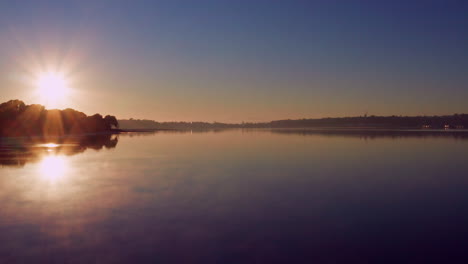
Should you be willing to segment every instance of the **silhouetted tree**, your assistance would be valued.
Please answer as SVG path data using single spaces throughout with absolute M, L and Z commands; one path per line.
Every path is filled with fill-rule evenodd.
M 115 116 L 106 115 L 104 119 L 105 123 L 106 121 L 106 125 L 108 128 L 109 129 L 113 128 L 111 127 L 118 128 L 119 126 L 119 124 Z
M 23 102 L 19 100 L 11 100 L 7 102 L 0 104 L 0 135 L 7 136 L 21 136 L 44 135 L 54 135 L 77 134 L 91 133 L 111 131 L 113 127 L 118 128 L 119 125 L 117 119 L 113 116 L 107 116 L 104 118 L 99 113 L 92 116 L 88 116 L 83 113 L 70 108 L 63 110 L 46 110 L 42 105 L 27 105 Z

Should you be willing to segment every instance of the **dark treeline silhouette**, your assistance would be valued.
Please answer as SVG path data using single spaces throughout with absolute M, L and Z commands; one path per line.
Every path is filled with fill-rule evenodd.
M 99 114 L 88 116 L 83 113 L 70 108 L 62 110 L 53 109 L 48 111 L 44 106 L 35 104 L 31 105 L 27 105 L 23 102 L 19 100 L 11 100 L 7 102 L 0 104 L 0 136 L 21 136 L 50 135 L 59 136 L 71 134 L 82 134 L 104 132 L 108 132 L 119 126 L 117 119 L 113 116 L 108 115 L 104 117 Z
M 160 130 L 170 129 L 171 130 L 184 130 L 191 129 L 195 130 L 218 129 L 233 128 L 237 128 L 240 126 L 237 124 L 230 124 L 214 122 L 215 123 L 199 122 L 158 122 L 153 120 L 133 119 L 127 120 L 118 120 L 121 129 L 125 130 L 126 129 L 149 130 L 159 129 Z
M 84 152 L 88 149 L 100 150 L 104 148 L 108 149 L 115 148 L 118 142 L 118 138 L 114 135 L 108 134 L 100 134 L 98 135 L 75 136 L 61 137 L 0 137 L 0 166 L 22 167 L 29 162 L 36 162 L 46 155 L 56 154 L 69 156 Z M 58 144 L 50 148 L 48 143 Z
M 410 129 L 421 128 L 430 129 L 453 128 L 468 128 L 468 114 L 455 114 L 444 116 L 368 116 L 354 117 L 332 118 L 310 119 L 282 120 L 260 123 L 252 123 L 230 124 L 214 122 L 215 123 L 199 122 L 159 122 L 151 120 L 142 120 L 138 119 L 120 120 L 118 121 L 122 129 L 214 129 L 237 128 L 321 128 L 325 127 L 336 128 L 400 128 Z

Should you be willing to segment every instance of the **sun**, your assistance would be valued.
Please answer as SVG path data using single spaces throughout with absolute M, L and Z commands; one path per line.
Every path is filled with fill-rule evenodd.
M 40 99 L 43 104 L 47 107 L 57 107 L 65 104 L 70 92 L 69 84 L 67 79 L 62 73 L 58 72 L 46 72 L 38 75 L 36 82 L 37 90 Z

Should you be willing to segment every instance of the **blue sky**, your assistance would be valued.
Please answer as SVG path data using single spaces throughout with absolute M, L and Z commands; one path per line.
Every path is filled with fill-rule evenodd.
M 271 119 L 360 115 L 366 112 L 379 115 L 404 114 L 445 114 L 467 112 L 468 78 L 468 3 L 464 1 L 369 1 L 214 1 L 3 1 L 0 5 L 0 71 L 1 101 L 16 98 L 35 103 L 30 91 L 35 88 L 27 81 L 35 72 L 51 67 L 69 73 L 77 92 L 69 102 L 70 106 L 88 113 L 111 113 L 123 118 L 133 117 L 161 120 L 194 120 L 234 122 L 243 121 L 263 121 Z

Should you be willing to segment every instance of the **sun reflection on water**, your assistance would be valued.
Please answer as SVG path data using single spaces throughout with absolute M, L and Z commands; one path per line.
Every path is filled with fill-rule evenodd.
M 51 148 L 56 148 L 60 146 L 59 144 L 52 143 L 48 143 L 46 144 L 39 144 L 38 146 L 42 147 Z
M 65 176 L 68 170 L 68 164 L 66 159 L 62 156 L 51 155 L 49 156 L 45 156 L 40 163 L 39 168 L 40 177 L 52 183 L 57 182 L 57 181 Z

